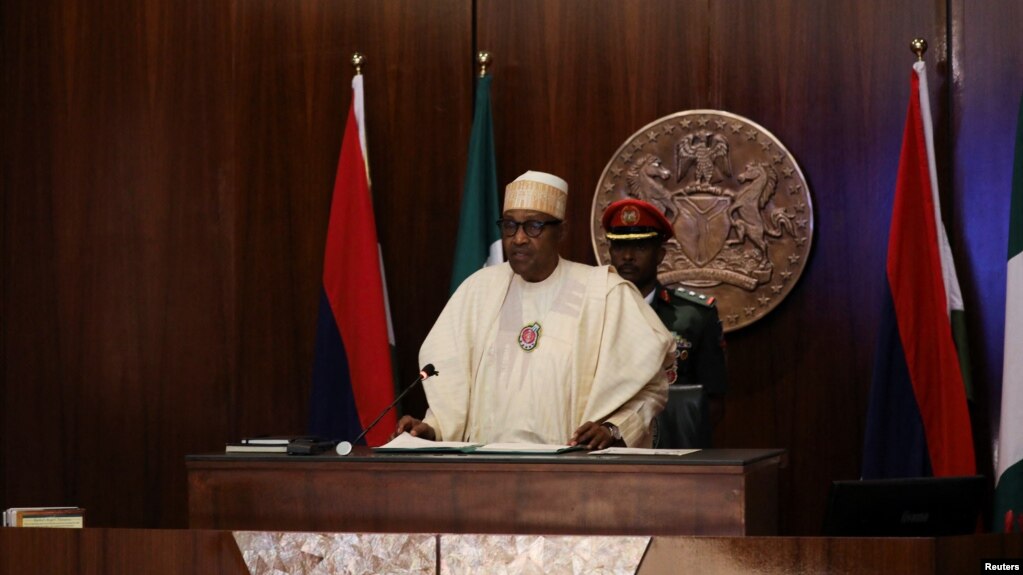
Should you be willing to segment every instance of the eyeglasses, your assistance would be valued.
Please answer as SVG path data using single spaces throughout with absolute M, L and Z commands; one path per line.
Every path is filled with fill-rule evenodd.
M 539 237 L 546 226 L 554 226 L 563 222 L 560 220 L 550 220 L 546 221 L 534 220 L 529 220 L 522 222 L 506 219 L 500 219 L 496 222 L 503 236 L 508 237 L 515 236 L 520 226 L 522 227 L 526 235 L 533 238 Z

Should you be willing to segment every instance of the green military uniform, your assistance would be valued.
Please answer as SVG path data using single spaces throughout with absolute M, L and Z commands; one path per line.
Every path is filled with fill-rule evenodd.
M 676 367 L 674 375 L 669 371 L 669 383 L 690 385 L 701 384 L 707 395 L 723 395 L 727 390 L 723 332 L 716 307 L 712 298 L 685 289 L 671 290 L 659 285 L 655 288 L 652 306 L 658 316 L 676 340 Z
M 669 397 L 664 411 L 654 420 L 655 447 L 674 448 L 704 448 L 710 446 L 713 427 L 723 410 L 722 397 L 726 390 L 726 380 L 723 331 L 713 298 L 687 290 L 668 290 L 657 281 L 657 268 L 667 254 L 663 244 L 674 235 L 674 227 L 655 206 L 634 198 L 626 198 L 608 205 L 602 216 L 601 223 L 611 244 L 609 251 L 612 263 L 620 274 L 649 295 L 653 309 L 676 340 L 675 364 L 666 371 L 669 385 Z
M 601 223 L 611 244 L 609 251 L 612 263 L 620 274 L 648 294 L 655 312 L 676 340 L 675 364 L 666 371 L 669 385 L 669 396 L 665 409 L 654 421 L 655 447 L 672 448 L 704 448 L 710 446 L 713 427 L 723 410 L 722 397 L 726 390 L 726 380 L 723 332 L 713 298 L 687 290 L 668 290 L 657 281 L 657 269 L 666 255 L 664 243 L 674 235 L 674 227 L 655 206 L 634 198 L 626 198 L 608 205 L 602 216 Z

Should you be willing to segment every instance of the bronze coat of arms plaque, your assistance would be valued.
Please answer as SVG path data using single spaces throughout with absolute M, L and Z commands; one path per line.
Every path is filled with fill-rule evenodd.
M 612 202 L 632 196 L 655 205 L 672 224 L 675 236 L 666 246 L 667 254 L 658 271 L 658 278 L 667 287 L 684 287 L 715 297 L 725 332 L 745 327 L 768 314 L 786 297 L 802 274 L 813 242 L 814 214 L 808 185 L 797 163 L 782 143 L 763 127 L 746 118 L 728 112 L 712 110 L 694 110 L 675 113 L 648 124 L 626 140 L 606 165 L 594 194 L 591 221 L 592 241 L 598 264 L 610 263 L 608 241 L 600 224 L 603 211 Z

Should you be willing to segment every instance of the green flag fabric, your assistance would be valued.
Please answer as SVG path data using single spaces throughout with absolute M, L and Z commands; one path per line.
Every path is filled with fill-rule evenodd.
M 490 75 L 478 79 L 473 123 L 470 140 L 467 166 L 450 290 L 452 294 L 466 278 L 483 267 L 503 262 L 501 240 L 496 222 L 500 214 L 498 202 L 497 173 L 494 147 L 493 126 L 490 105 Z
M 1023 98 L 1021 98 L 1016 136 L 1009 222 L 1004 353 L 1000 426 L 997 461 L 995 503 L 993 532 L 1023 532 L 1023 356 L 1020 352 L 1020 343 L 1023 339 Z

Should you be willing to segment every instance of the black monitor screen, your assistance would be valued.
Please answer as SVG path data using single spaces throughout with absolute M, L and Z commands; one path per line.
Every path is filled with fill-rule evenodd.
M 985 479 L 981 476 L 834 481 L 831 487 L 823 532 L 824 536 L 896 536 L 919 537 L 971 534 L 976 531 L 979 512 L 985 488 Z

